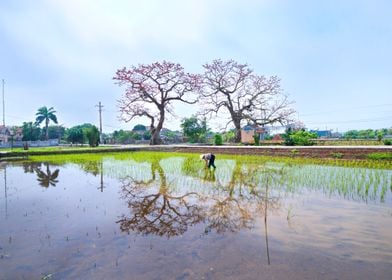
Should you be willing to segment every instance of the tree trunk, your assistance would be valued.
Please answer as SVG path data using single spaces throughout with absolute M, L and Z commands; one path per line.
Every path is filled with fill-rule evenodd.
M 161 144 L 160 133 L 161 129 L 163 128 L 163 124 L 165 116 L 165 112 L 164 109 L 160 109 L 160 116 L 157 127 L 153 128 L 151 132 L 151 136 L 150 145 L 157 145 Z
M 45 140 L 48 140 L 48 129 L 49 119 L 46 119 L 45 122 Z
M 235 128 L 235 143 L 241 143 L 241 125 L 239 120 L 235 120 L 233 121 Z
M 155 128 L 153 133 L 152 131 L 150 142 L 150 145 L 159 145 L 160 143 L 160 131 L 158 131 L 159 130 Z

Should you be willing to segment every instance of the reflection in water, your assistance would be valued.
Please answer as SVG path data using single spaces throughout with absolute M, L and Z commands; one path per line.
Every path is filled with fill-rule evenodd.
M 5 216 L 6 220 L 8 216 L 8 203 L 7 186 L 7 178 L 6 171 L 7 167 L 5 165 L 4 167 L 4 189 L 5 197 L 4 195 L 5 199 Z
M 55 187 L 58 182 L 58 178 L 60 170 L 57 167 L 53 172 L 50 168 L 50 164 L 47 162 L 23 162 L 22 164 L 24 172 L 27 173 L 36 173 L 37 177 L 37 181 L 38 181 L 40 186 L 47 188 L 51 186 Z
M 205 174 L 203 178 L 205 181 L 214 182 L 216 181 L 215 173 L 215 169 L 210 169 L 204 168 L 204 174 Z
M 100 160 L 100 167 L 99 171 L 100 175 L 100 186 L 99 188 L 102 193 L 104 188 L 104 183 L 103 168 L 103 160 Z
M 112 155 L 100 156 L 88 163 L 84 158 L 68 162 L 66 168 L 61 169 L 62 181 L 54 175 L 58 163 L 34 163 L 21 167 L 21 162 L 9 164 L 4 172 L 5 189 L 1 192 L 0 225 L 0 279 L 37 279 L 50 273 L 60 279 L 106 279 L 113 275 L 117 278 L 150 279 L 258 279 L 262 274 L 265 279 L 389 279 L 391 274 L 391 193 L 392 171 L 307 165 L 299 166 L 259 160 L 249 163 L 239 160 L 220 160 L 215 171 L 207 172 L 195 156 L 153 156 L 144 154 L 138 159 L 132 155 L 119 159 Z M 31 183 L 57 187 L 43 192 L 41 188 L 31 188 Z M 3 212 L 8 199 L 8 218 L 4 218 Z M 108 187 L 103 194 L 104 182 Z M 119 226 L 123 233 L 119 234 Z
M 145 181 L 137 181 L 131 178 L 122 187 L 122 198 L 128 200 L 128 206 L 131 212 L 131 216 L 122 215 L 121 219 L 116 222 L 120 224 L 121 230 L 128 232 L 133 231 L 144 234 L 155 234 L 161 236 L 176 236 L 184 233 L 189 226 L 200 222 L 203 218 L 202 208 L 193 201 L 193 197 L 199 197 L 195 191 L 178 196 L 172 194 L 168 185 L 164 171 L 158 160 L 151 161 L 151 171 L 152 179 Z M 158 188 L 155 188 L 155 183 L 159 184 Z M 160 178 L 155 178 L 157 173 Z
M 39 162 L 22 162 L 22 166 L 24 171 L 24 173 L 35 173 L 35 170 L 40 167 L 43 163 Z
M 254 225 L 256 214 L 265 212 L 265 224 L 267 232 L 266 211 L 280 209 L 279 196 L 268 196 L 268 185 L 271 180 L 276 180 L 283 173 L 267 169 L 262 166 L 256 166 L 260 171 L 257 176 L 266 177 L 265 185 L 257 184 L 254 179 L 256 172 L 255 168 L 249 168 L 239 163 L 234 168 L 230 181 L 225 186 L 219 185 L 210 189 L 201 188 L 192 192 L 182 189 L 174 191 L 174 187 L 170 185 L 162 167 L 163 161 L 157 158 L 150 161 L 151 175 L 147 180 L 136 179 L 131 176 L 123 180 L 121 197 L 127 201 L 130 214 L 123 214 L 117 222 L 120 226 L 121 230 L 127 232 L 133 231 L 147 235 L 152 234 L 169 237 L 180 235 L 186 232 L 190 226 L 200 223 L 206 224 L 204 235 L 213 231 L 219 234 L 227 232 L 237 232 L 243 229 L 251 229 Z M 198 177 L 200 182 L 216 182 L 215 170 L 192 169 L 187 171 L 188 175 Z M 183 164 L 188 164 L 185 160 Z
M 56 186 L 56 185 L 59 181 L 57 180 L 59 173 L 59 169 L 57 169 L 53 172 L 50 170 L 49 165 L 48 163 L 45 163 L 46 168 L 46 172 L 41 169 L 41 165 L 37 168 L 35 170 L 37 176 L 37 180 L 41 186 L 47 188 L 50 186 Z

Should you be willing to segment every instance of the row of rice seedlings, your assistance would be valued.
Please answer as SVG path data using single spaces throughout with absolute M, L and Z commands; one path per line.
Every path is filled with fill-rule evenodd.
M 325 193 L 330 195 L 337 194 L 350 199 L 366 201 L 379 199 L 383 202 L 387 192 L 386 189 L 391 183 L 391 172 L 389 171 L 365 169 L 346 169 L 329 167 L 313 166 L 302 166 L 288 168 L 286 176 L 282 182 L 286 184 L 287 191 L 296 191 L 297 188 L 305 187 L 309 189 L 320 189 Z
M 216 157 L 219 159 L 234 159 L 237 161 L 248 163 L 257 163 L 269 161 L 297 164 L 320 164 L 333 166 L 354 167 L 361 167 L 381 169 L 392 169 L 392 161 L 362 160 L 327 159 L 322 159 L 306 158 L 274 157 L 254 155 L 229 155 L 223 154 Z M 176 156 L 178 156 L 192 159 L 193 163 L 190 163 L 190 167 L 195 166 L 195 163 L 198 159 L 198 154 L 192 153 L 180 153 L 158 152 L 121 152 L 119 153 L 110 153 L 88 154 L 69 154 L 57 155 L 35 156 L 30 157 L 31 160 L 65 162 L 69 161 L 92 160 L 92 161 L 101 159 L 109 156 L 114 158 L 117 160 L 126 160 L 131 158 L 136 161 L 140 162 L 148 160 L 161 159 Z
M 272 158 L 268 157 L 250 156 L 236 156 L 235 161 L 230 157 L 222 154 L 221 159 L 216 161 L 219 167 L 215 173 L 216 186 L 224 186 L 235 181 L 244 181 L 244 166 L 255 164 L 259 166 L 278 168 L 284 167 L 285 170 L 295 170 L 290 172 L 291 176 L 279 176 L 279 184 L 270 181 L 270 184 L 283 185 L 289 190 L 299 189 L 294 185 L 299 183 L 299 186 L 311 186 L 321 188 L 328 191 L 329 194 L 336 193 L 348 197 L 353 197 L 358 196 L 365 200 L 368 198 L 373 199 L 377 196 L 378 190 L 378 186 L 381 186 L 384 199 L 387 192 L 388 180 L 383 179 L 375 173 L 368 173 L 368 175 L 362 171 L 359 175 L 353 171 L 364 170 L 355 168 L 347 172 L 352 176 L 342 175 L 332 171 L 332 175 L 325 175 L 331 173 L 328 169 L 331 165 L 326 166 L 318 165 L 312 165 L 312 169 L 306 172 L 307 168 L 304 164 L 310 160 L 279 158 L 279 162 Z M 51 157 L 57 162 L 73 162 L 78 164 L 85 170 L 94 174 L 101 172 L 99 162 L 104 159 L 104 171 L 106 175 L 118 178 L 130 176 L 140 179 L 151 179 L 151 162 L 157 162 L 164 165 L 165 173 L 175 174 L 173 178 L 186 175 L 203 179 L 203 165 L 195 154 L 187 154 L 157 153 L 153 152 L 141 153 L 137 153 L 95 154 L 71 155 L 65 155 L 44 157 L 48 161 Z M 339 166 L 359 166 L 363 165 L 363 161 L 328 161 L 329 164 L 337 162 Z M 254 182 L 249 182 L 246 184 L 266 184 L 265 177 L 262 176 Z M 234 164 L 242 165 L 243 170 L 234 171 Z M 371 161 L 372 167 L 378 167 L 381 166 Z M 109 164 L 110 161 L 116 162 L 115 167 Z M 177 161 L 172 159 L 173 155 L 178 156 Z M 144 171 L 138 171 L 141 167 Z M 356 191 L 352 191 L 355 185 Z M 139 167 L 138 162 L 143 164 Z M 315 173 L 315 170 L 322 170 Z M 247 181 L 252 181 L 249 177 Z

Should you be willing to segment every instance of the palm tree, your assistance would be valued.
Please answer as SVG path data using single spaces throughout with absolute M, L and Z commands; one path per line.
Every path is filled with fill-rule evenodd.
M 39 125 L 44 121 L 45 121 L 45 139 L 48 140 L 48 125 L 50 120 L 57 124 L 57 118 L 55 114 L 56 112 L 53 107 L 50 107 L 49 109 L 45 106 L 40 108 L 39 108 L 36 114 L 36 124 Z

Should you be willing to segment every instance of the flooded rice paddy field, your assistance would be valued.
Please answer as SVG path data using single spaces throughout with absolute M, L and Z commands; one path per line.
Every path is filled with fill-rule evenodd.
M 371 168 L 324 165 L 273 160 L 261 157 L 218 157 L 216 171 L 204 169 L 196 154 L 129 153 L 118 155 L 81 155 L 34 158 L 28 161 L 0 163 L 0 279 L 269 279 L 390 279 L 392 272 L 392 170 L 388 168 Z

